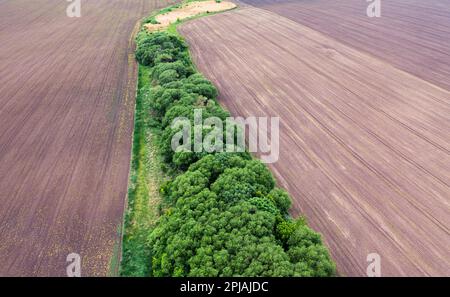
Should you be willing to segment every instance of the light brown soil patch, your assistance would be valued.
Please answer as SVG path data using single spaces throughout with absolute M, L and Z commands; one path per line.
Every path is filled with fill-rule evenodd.
M 217 2 L 215 1 L 200 1 L 196 2 L 191 2 L 186 4 L 179 8 L 167 13 L 158 15 L 155 18 L 159 24 L 145 24 L 146 29 L 151 32 L 161 30 L 167 28 L 171 24 L 179 20 L 183 20 L 192 17 L 205 13 L 209 12 L 211 13 L 229 10 L 236 7 L 234 3 L 226 1 Z

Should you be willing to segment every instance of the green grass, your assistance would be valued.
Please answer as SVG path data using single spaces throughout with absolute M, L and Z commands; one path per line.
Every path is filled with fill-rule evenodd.
M 121 248 L 121 243 L 120 241 L 116 241 L 114 245 L 113 251 L 113 255 L 110 261 L 109 272 L 109 276 L 113 277 L 117 276 L 118 273 L 120 268 L 120 260 L 119 262 L 120 256 Z M 118 237 L 120 237 L 122 233 L 122 224 L 118 224 L 117 231 Z
M 125 228 L 123 242 L 123 257 L 120 270 L 120 274 L 124 276 L 142 276 L 148 274 L 150 260 L 150 256 L 147 252 L 149 249 L 145 247 L 146 243 L 146 237 L 151 231 L 159 216 L 159 210 L 160 200 L 159 189 L 161 184 L 165 179 L 165 174 L 161 171 L 162 165 L 156 147 L 156 137 L 151 128 L 148 121 L 148 111 L 144 108 L 143 95 L 140 90 L 151 83 L 149 77 L 149 69 L 143 66 L 139 66 L 138 85 L 138 92 L 136 98 L 135 127 L 133 141 L 133 153 L 130 172 L 130 178 L 128 196 L 128 207 L 125 217 Z

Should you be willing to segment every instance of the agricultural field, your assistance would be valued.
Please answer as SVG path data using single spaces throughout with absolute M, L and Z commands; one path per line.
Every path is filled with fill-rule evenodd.
M 228 108 L 232 114 L 243 116 L 280 116 L 280 160 L 270 166 L 280 186 L 288 190 L 294 200 L 291 215 L 304 214 L 311 227 L 322 234 L 342 276 L 366 276 L 367 256 L 374 252 L 381 256 L 383 276 L 441 276 L 449 274 L 450 178 L 450 93 L 448 87 L 448 45 L 450 18 L 443 19 L 439 9 L 443 7 L 439 1 L 427 1 L 426 8 L 417 10 L 420 1 L 398 1 L 385 7 L 387 23 L 380 21 L 378 30 L 364 20 L 365 10 L 363 6 L 361 19 L 351 17 L 358 5 L 352 6 L 353 0 L 339 6 L 336 1 L 245 1 L 265 9 L 244 5 L 238 10 L 196 20 L 180 25 L 179 32 L 186 38 L 197 66 L 219 89 L 219 102 Z M 421 46 L 408 31 L 423 25 Z M 425 27 L 425 16 L 437 24 Z M 406 17 L 409 8 L 412 16 Z
M 0 1 L 0 234 L 0 276 L 51 276 L 66 275 L 67 255 L 74 253 L 82 255 L 81 274 L 85 276 L 103 276 L 116 273 L 120 252 L 120 234 L 127 189 L 133 122 L 136 70 L 134 58 L 132 33 L 138 21 L 156 8 L 165 6 L 176 1 L 99 0 L 82 2 L 82 18 L 70 18 L 65 14 L 68 2 L 44 0 Z
M 328 0 L 300 1 L 294 0 L 240 0 L 245 3 L 276 13 L 324 34 L 332 38 L 378 58 L 404 71 L 450 91 L 450 28 L 449 24 L 450 6 L 448 2 L 439 0 L 410 0 L 382 1 L 381 18 L 368 18 L 365 12 L 368 5 L 367 1 L 353 0 L 338 1 Z

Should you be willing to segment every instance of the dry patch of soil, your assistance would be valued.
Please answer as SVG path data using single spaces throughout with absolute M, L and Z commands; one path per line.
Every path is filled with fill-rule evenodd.
M 226 1 L 217 2 L 215 1 L 199 1 L 197 2 L 191 2 L 184 5 L 179 8 L 163 14 L 157 15 L 155 18 L 158 24 L 146 24 L 145 26 L 148 31 L 152 32 L 165 29 L 171 24 L 176 22 L 176 21 L 185 19 L 199 15 L 205 13 L 210 13 L 224 11 L 232 9 L 236 7 L 234 3 Z

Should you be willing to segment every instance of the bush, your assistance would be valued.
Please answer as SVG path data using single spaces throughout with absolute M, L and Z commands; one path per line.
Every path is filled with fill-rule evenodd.
M 194 172 L 187 172 L 177 177 L 170 185 L 167 192 L 166 198 L 171 202 L 175 202 L 181 198 L 186 198 L 197 194 L 204 190 L 208 185 L 208 179 L 200 172 L 196 171 Z
M 217 199 L 217 195 L 207 189 L 195 195 L 179 198 L 173 212 L 169 215 L 165 215 L 156 229 L 150 235 L 148 245 L 152 250 L 152 275 L 157 276 L 282 276 L 293 275 L 294 265 L 289 262 L 289 258 L 282 248 L 275 243 L 272 232 L 275 221 L 269 213 L 259 210 L 248 202 L 242 202 L 234 206 L 229 207 Z
M 275 205 L 280 211 L 283 214 L 287 214 L 288 211 L 291 205 L 291 200 L 287 192 L 281 189 L 276 189 L 272 190 L 269 194 L 268 197 Z
M 208 178 L 210 184 L 216 181 L 216 180 L 226 169 L 233 168 L 243 168 L 250 159 L 250 155 L 243 153 L 236 154 L 224 153 L 219 153 L 212 155 L 208 155 L 204 157 L 197 162 L 193 164 L 189 167 L 189 171 L 197 171 L 201 172 L 204 176 Z
M 291 262 L 296 263 L 294 270 L 294 274 L 297 276 L 306 276 L 321 277 L 334 275 L 335 271 L 335 266 L 329 256 L 327 249 L 323 246 L 320 235 L 316 233 L 306 226 L 302 225 L 295 229 L 288 240 L 288 249 L 287 253 L 289 256 Z
M 193 71 L 192 67 L 186 65 L 180 61 L 175 62 L 159 63 L 153 69 L 152 74 L 152 78 L 157 81 L 161 85 L 162 85 L 178 80 L 187 76 L 191 75 Z M 161 77 L 165 72 L 167 76 L 167 72 L 170 71 L 171 75 L 171 79 L 165 82 L 162 77 Z
M 179 100 L 186 94 L 178 89 L 172 89 L 161 87 L 155 87 L 150 93 L 149 97 L 149 102 L 150 108 L 154 111 L 156 111 L 157 115 L 162 116 L 165 114 L 170 105 Z
M 279 211 L 276 207 L 272 201 L 266 198 L 256 197 L 252 197 L 254 198 L 249 199 L 249 202 L 257 207 L 259 210 L 266 211 L 270 213 L 275 216 L 279 213 Z
M 187 45 L 180 39 L 175 36 L 160 32 L 150 34 L 145 32 L 141 32 L 136 39 L 137 46 L 135 55 L 139 63 L 143 65 L 152 67 L 155 66 L 155 61 L 158 56 L 162 55 L 171 56 L 171 61 L 180 61 L 189 65 L 190 63 L 189 56 L 187 52 Z
M 183 81 L 184 87 L 185 88 L 187 92 L 194 93 L 198 94 L 211 99 L 215 99 L 217 96 L 217 89 L 205 78 L 199 73 L 195 73 Z
M 275 182 L 271 174 L 268 170 L 267 167 L 257 160 L 252 160 L 247 162 L 246 166 L 243 168 L 234 168 L 226 169 L 222 175 L 212 184 L 211 189 L 213 191 L 221 198 L 230 203 L 255 197 L 261 197 L 266 195 L 274 188 Z
M 206 151 L 199 152 L 195 152 L 193 146 L 195 133 L 194 132 L 195 127 L 194 122 L 194 109 L 202 109 L 202 114 L 203 118 L 216 117 L 224 121 L 229 114 L 221 109 L 219 105 L 210 100 L 200 97 L 195 98 L 194 95 L 188 95 L 184 93 L 180 93 L 178 89 L 171 89 L 170 95 L 162 92 L 155 99 L 155 110 L 160 114 L 169 107 L 162 120 L 162 124 L 163 130 L 160 142 L 160 151 L 166 162 L 171 163 L 176 169 L 186 170 L 190 165 L 208 154 Z M 183 127 L 172 127 L 172 124 L 176 118 L 184 118 L 189 121 L 190 125 L 191 146 L 188 151 L 175 152 L 172 147 L 172 141 L 174 136 L 182 131 Z M 204 126 L 202 131 L 203 141 L 210 133 L 211 129 Z M 224 143 L 226 139 L 225 131 L 220 131 Z M 223 143 L 219 145 L 223 151 Z M 225 121 L 221 124 L 225 127 Z M 176 100 L 181 96 L 181 100 Z M 200 101 L 204 103 L 199 104 Z M 205 101 L 207 102 L 205 106 Z
M 160 84 L 163 85 L 165 84 L 179 79 L 179 75 L 176 70 L 170 69 L 164 71 L 159 75 L 158 79 Z

